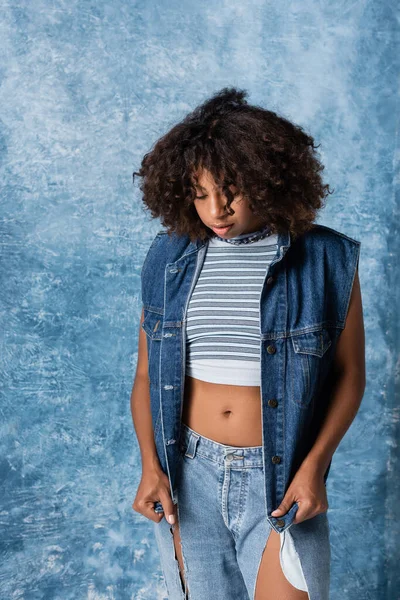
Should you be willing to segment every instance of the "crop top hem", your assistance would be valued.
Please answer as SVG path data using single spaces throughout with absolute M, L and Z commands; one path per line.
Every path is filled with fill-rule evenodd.
M 206 359 L 199 359 L 187 366 L 186 375 L 204 381 L 212 383 L 217 383 L 231 385 L 254 386 L 260 386 L 260 365 L 258 361 L 228 360 L 222 360 L 214 361 Z

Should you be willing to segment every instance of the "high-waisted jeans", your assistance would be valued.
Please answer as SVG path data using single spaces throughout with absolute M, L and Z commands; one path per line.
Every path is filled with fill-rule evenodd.
M 177 514 L 184 566 L 184 577 L 190 600 L 254 600 L 257 576 L 265 546 L 272 529 L 266 520 L 263 488 L 264 484 L 262 446 L 246 447 L 231 446 L 219 443 L 199 434 L 181 422 L 180 449 L 181 462 L 179 468 Z M 280 535 L 280 562 L 283 573 L 293 586 L 308 593 L 309 600 L 329 600 L 329 571 L 330 559 L 329 530 L 326 513 L 321 513 L 315 517 L 298 524 L 293 524 Z M 179 573 L 179 565 L 175 552 L 173 537 L 174 525 L 170 525 L 164 517 L 159 523 L 154 523 L 154 529 L 169 600 L 185 600 L 185 595 Z M 156 511 L 162 510 L 160 503 L 156 503 Z M 293 539 L 291 531 L 296 534 Z

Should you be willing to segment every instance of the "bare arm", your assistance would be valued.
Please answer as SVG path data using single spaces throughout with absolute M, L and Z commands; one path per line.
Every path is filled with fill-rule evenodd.
M 161 468 L 159 463 L 154 440 L 154 434 L 151 415 L 149 382 L 148 375 L 147 341 L 145 333 L 141 326 L 144 316 L 142 309 L 139 330 L 138 355 L 136 373 L 130 400 L 131 412 L 134 426 L 140 449 L 143 469 L 149 468 Z
M 165 516 L 172 525 L 174 521 L 174 509 L 170 493 L 168 477 L 162 469 L 158 457 L 155 444 L 151 412 L 148 370 L 147 337 L 141 326 L 145 315 L 142 310 L 139 329 L 138 356 L 136 372 L 130 402 L 133 422 L 140 449 L 142 461 L 142 476 L 132 507 L 137 512 L 155 522 L 159 522 Z M 164 513 L 155 513 L 154 508 L 154 502 L 161 502 Z
M 358 271 L 356 271 L 345 327 L 338 339 L 334 361 L 333 368 L 337 374 L 335 387 L 323 425 L 313 446 L 302 465 L 309 465 L 323 474 L 342 438 L 350 426 L 358 411 L 364 393 L 366 381 L 365 366 L 365 340 L 361 294 Z

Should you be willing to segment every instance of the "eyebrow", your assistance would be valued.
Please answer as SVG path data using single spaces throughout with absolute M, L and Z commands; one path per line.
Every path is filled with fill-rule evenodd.
M 195 182 L 195 187 L 197 187 L 203 190 L 203 191 L 207 191 L 207 187 L 206 189 L 205 187 L 200 185 L 200 184 Z M 214 187 L 216 188 L 211 188 L 214 189 L 218 189 L 218 187 Z

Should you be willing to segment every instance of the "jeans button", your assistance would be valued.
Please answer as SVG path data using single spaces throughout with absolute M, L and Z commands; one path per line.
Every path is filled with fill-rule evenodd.
M 230 453 L 231 454 L 227 454 L 226 456 L 226 460 L 228 461 L 232 461 L 234 457 L 234 455 Z

